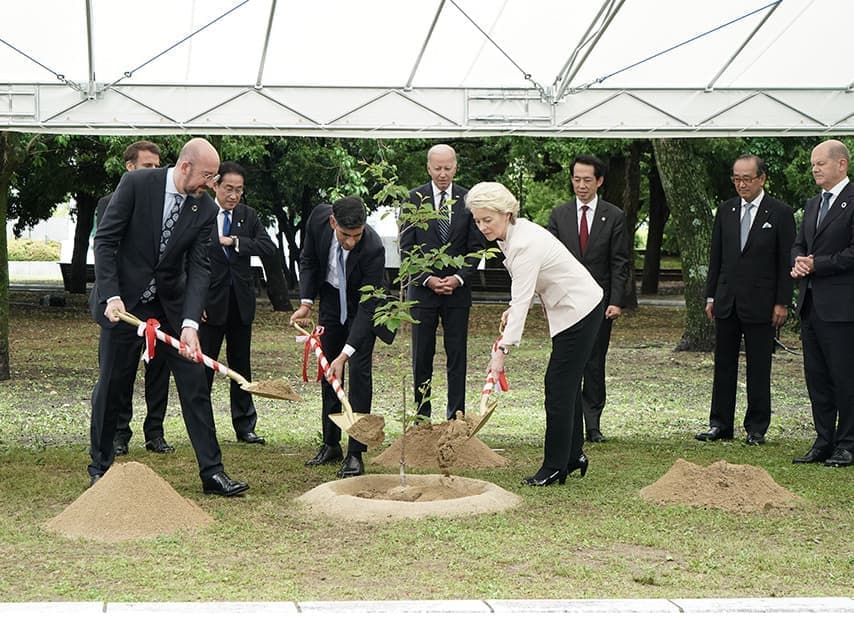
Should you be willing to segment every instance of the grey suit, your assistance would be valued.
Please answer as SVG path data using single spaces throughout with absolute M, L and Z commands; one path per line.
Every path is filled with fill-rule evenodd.
M 629 265 L 628 244 L 625 213 L 621 209 L 598 197 L 586 249 L 582 255 L 579 240 L 578 207 L 575 199 L 558 206 L 551 213 L 548 228 L 588 270 L 604 291 L 604 306 L 623 306 Z M 585 367 L 582 384 L 582 406 L 587 435 L 600 430 L 600 418 L 606 401 L 605 364 L 613 320 L 605 319 L 602 323 L 592 352 Z

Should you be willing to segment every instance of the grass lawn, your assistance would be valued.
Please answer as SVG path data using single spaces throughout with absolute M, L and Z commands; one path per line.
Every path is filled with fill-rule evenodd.
M 615 324 L 608 364 L 608 402 L 602 424 L 608 443 L 587 446 L 591 471 L 546 489 L 522 488 L 519 479 L 539 467 L 543 434 L 542 381 L 549 345 L 541 312 L 531 311 L 522 347 L 507 360 L 510 390 L 479 437 L 512 461 L 505 469 L 460 473 L 492 482 L 523 496 L 523 505 L 509 512 L 464 519 L 365 524 L 310 518 L 292 499 L 334 476 L 335 467 L 303 468 L 319 442 L 320 388 L 298 382 L 302 354 L 284 313 L 274 313 L 261 302 L 254 338 L 255 378 L 287 377 L 307 400 L 298 404 L 258 399 L 259 431 L 269 442 L 265 447 L 237 445 L 230 425 L 226 380 L 216 379 L 213 398 L 227 472 L 251 484 L 247 497 L 232 500 L 204 496 L 176 400 L 170 404 L 165 433 L 178 452 L 165 457 L 148 453 L 142 448 L 143 386 L 138 378 L 130 460 L 143 462 L 214 517 L 216 524 L 198 533 L 114 544 L 67 540 L 41 530 L 41 524 L 61 511 L 87 488 L 89 398 L 97 373 L 97 329 L 79 296 L 64 308 L 39 307 L 36 294 L 13 297 L 10 344 L 13 379 L 0 384 L 0 483 L 5 487 L 0 509 L 0 601 L 92 600 L 133 601 L 491 598 L 850 596 L 854 593 L 853 471 L 791 464 L 791 457 L 807 450 L 813 438 L 800 355 L 775 354 L 772 385 L 774 416 L 765 447 L 748 447 L 741 441 L 707 444 L 694 441 L 693 434 L 706 428 L 713 366 L 711 354 L 672 352 L 681 332 L 683 309 L 649 306 L 627 314 Z M 637 492 L 666 472 L 679 457 L 705 465 L 719 459 L 764 467 L 780 484 L 804 499 L 796 509 L 747 515 L 685 507 L 659 507 L 646 503 Z M 376 350 L 374 412 L 385 414 L 389 439 L 399 433 L 401 378 L 408 370 L 408 335 L 388 347 L 379 343 Z M 475 407 L 502 305 L 475 307 L 469 337 L 469 398 Z M 435 392 L 443 404 L 444 378 L 439 374 Z M 785 344 L 798 349 L 796 336 L 784 334 Z M 738 411 L 743 412 L 743 371 Z

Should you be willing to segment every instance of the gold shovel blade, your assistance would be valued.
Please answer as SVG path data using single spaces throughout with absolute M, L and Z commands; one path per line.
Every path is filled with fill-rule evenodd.
M 384 440 L 384 417 L 372 414 L 353 413 L 354 421 L 351 423 L 346 413 L 329 414 L 330 419 L 349 436 L 370 447 L 375 447 L 381 444 Z
M 496 401 L 492 401 L 487 406 L 484 412 L 480 414 L 476 414 L 471 416 L 467 415 L 466 420 L 469 424 L 470 429 L 469 438 L 472 438 L 483 426 L 489 419 L 495 410 L 498 402 Z

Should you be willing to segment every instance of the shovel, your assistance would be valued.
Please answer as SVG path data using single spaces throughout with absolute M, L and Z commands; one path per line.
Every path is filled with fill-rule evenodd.
M 258 396 L 269 398 L 293 401 L 302 401 L 301 396 L 293 390 L 289 384 L 281 380 L 250 382 L 244 377 L 235 371 L 198 351 L 196 355 L 196 361 L 228 377 L 239 385 L 242 390 Z M 129 313 L 119 312 L 118 317 L 123 321 L 136 327 L 139 335 L 144 336 L 150 329 L 150 325 Z M 163 332 L 154 325 L 153 332 L 157 339 L 181 351 L 184 347 L 180 341 Z
M 486 380 L 481 394 L 480 413 L 475 415 L 466 415 L 465 419 L 469 427 L 469 439 L 473 437 L 479 431 L 492 415 L 497 405 L 497 400 L 494 399 L 490 400 L 496 381 L 491 370 L 487 374 Z M 493 351 L 497 350 L 500 341 L 503 334 L 504 323 L 502 320 L 499 330 L 499 337 L 492 346 Z M 502 391 L 507 391 L 508 387 L 507 382 L 502 373 L 501 377 L 498 381 L 500 387 Z
M 329 414 L 330 419 L 349 436 L 370 447 L 379 446 L 384 440 L 384 418 L 378 415 L 358 413 L 354 413 L 340 382 L 333 373 L 322 349 L 319 338 L 315 332 L 309 332 L 296 323 L 290 324 L 308 339 L 309 345 L 315 354 L 326 379 L 332 387 L 341 403 L 344 413 Z

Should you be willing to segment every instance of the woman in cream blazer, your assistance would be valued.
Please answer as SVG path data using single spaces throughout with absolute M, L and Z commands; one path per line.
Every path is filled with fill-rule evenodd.
M 545 396 L 546 426 L 543 464 L 535 474 L 523 479 L 523 485 L 545 486 L 555 482 L 564 483 L 568 473 L 578 469 L 584 477 L 589 462 L 582 449 L 583 433 L 580 387 L 584 366 L 590 354 L 604 314 L 603 291 L 586 269 L 559 240 L 544 228 L 528 220 L 518 218 L 519 202 L 503 185 L 491 181 L 476 184 L 468 193 L 465 201 L 486 240 L 496 240 L 505 257 L 504 264 L 512 278 L 510 308 L 502 314 L 505 327 L 502 339 L 490 362 L 490 368 L 496 377 L 503 371 L 509 348 L 520 344 L 528 310 L 538 296 L 547 316 L 552 348 L 545 376 Z

